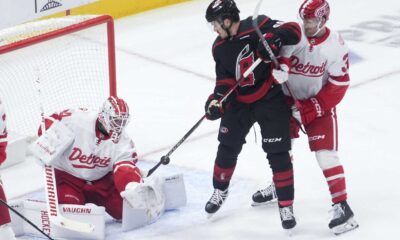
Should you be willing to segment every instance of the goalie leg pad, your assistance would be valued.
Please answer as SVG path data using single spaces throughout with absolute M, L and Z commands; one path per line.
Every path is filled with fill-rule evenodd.
M 16 240 L 13 230 L 10 225 L 11 224 L 2 224 L 4 225 L 0 225 L 0 239 L 15 240 Z
M 66 229 L 52 224 L 50 221 L 45 202 L 29 199 L 23 201 L 22 207 L 18 208 L 17 210 L 38 227 L 47 234 L 56 239 L 105 239 L 105 212 L 104 207 L 100 207 L 93 204 L 79 205 L 66 204 L 60 205 L 60 213 L 67 218 L 93 224 L 95 227 L 93 232 L 87 233 L 78 232 Z M 30 225 L 24 221 L 18 220 L 19 216 L 17 216 L 12 213 L 12 226 L 17 236 L 25 234 L 40 237 L 44 237 L 39 232 Z
M 15 236 L 21 236 L 24 234 L 23 223 L 24 223 L 23 219 L 14 213 L 12 212 L 10 212 L 11 220 L 11 226 L 15 234 Z M 23 200 L 18 200 L 10 202 L 9 203 L 9 204 L 12 208 L 20 213 L 23 213 L 23 208 L 24 210 L 23 204 Z
M 175 174 L 164 178 L 163 190 L 165 195 L 165 208 L 166 210 L 170 210 L 185 206 L 187 202 L 185 186 L 184 181 L 183 174 Z

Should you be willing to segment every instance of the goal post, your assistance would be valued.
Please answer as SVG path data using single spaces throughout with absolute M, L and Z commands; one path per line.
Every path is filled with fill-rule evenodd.
M 105 15 L 85 15 L 81 16 L 70 16 L 36 21 L 1 30 L 0 31 L 0 98 L 4 105 L 7 117 L 7 128 L 9 132 L 9 159 L 6 164 L 13 164 L 9 161 L 23 156 L 13 156 L 13 154 L 23 154 L 19 145 L 15 151 L 13 143 L 36 135 L 41 122 L 40 105 L 43 104 L 44 114 L 48 115 L 69 108 L 85 107 L 91 109 L 99 109 L 103 101 L 109 96 L 116 96 L 117 92 L 116 83 L 116 74 L 114 24 L 111 16 Z M 35 85 L 36 80 L 40 80 L 41 94 L 40 100 Z

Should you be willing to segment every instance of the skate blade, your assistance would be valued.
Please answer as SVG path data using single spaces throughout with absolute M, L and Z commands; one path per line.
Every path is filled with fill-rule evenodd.
M 252 207 L 256 207 L 261 206 L 271 205 L 277 203 L 277 199 L 273 199 L 273 200 L 265 202 L 260 203 L 256 202 L 253 201 L 251 204 Z
M 335 235 L 339 235 L 355 229 L 359 227 L 358 223 L 352 218 L 351 218 L 346 222 L 333 228 L 332 229 Z
M 207 219 L 211 219 L 214 215 L 216 213 L 207 213 Z
M 285 234 L 289 237 L 292 237 L 294 234 L 294 228 L 290 228 L 292 229 L 284 229 Z

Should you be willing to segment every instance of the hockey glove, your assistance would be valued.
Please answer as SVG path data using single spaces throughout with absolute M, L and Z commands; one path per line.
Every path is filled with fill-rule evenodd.
M 282 42 L 279 36 L 274 33 L 270 32 L 268 32 L 264 34 L 264 37 L 271 49 L 274 55 L 274 56 L 278 56 L 279 54 L 280 49 L 282 45 Z M 271 61 L 272 59 L 271 55 L 269 54 L 262 41 L 260 40 L 258 45 L 257 52 L 258 57 L 259 57 L 265 61 Z
M 277 84 L 282 84 L 288 80 L 289 74 L 289 69 L 287 65 L 285 64 L 280 64 L 280 68 L 279 70 L 275 69 L 273 69 L 272 74 L 274 78 L 274 82 Z
M 66 151 L 69 146 L 73 143 L 75 136 L 71 129 L 70 129 L 60 121 L 55 121 L 50 128 L 45 131 L 42 135 L 29 145 L 29 149 L 33 156 L 39 160 L 45 165 L 51 165 L 52 162 L 56 160 Z
M 215 98 L 213 93 L 208 98 L 205 105 L 205 114 L 207 119 L 210 120 L 216 120 L 222 117 L 224 110 L 222 106 L 222 104 L 218 103 L 218 99 Z
M 301 108 L 297 110 L 297 107 L 293 106 L 292 109 L 292 116 L 298 121 L 304 125 L 308 125 L 309 124 L 314 120 L 319 117 L 321 117 L 324 115 L 324 111 L 321 106 L 317 98 L 309 98 L 311 99 L 304 100 L 300 100 Z
M 121 196 L 128 204 L 131 208 L 138 209 L 144 209 L 151 220 L 159 217 L 164 210 L 165 204 L 165 196 L 163 192 L 163 187 L 161 179 L 153 179 L 143 183 L 131 182 L 126 185 L 125 191 L 121 192 Z

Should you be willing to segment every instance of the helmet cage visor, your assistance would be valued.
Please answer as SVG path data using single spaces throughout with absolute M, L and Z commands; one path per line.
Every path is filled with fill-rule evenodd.
M 130 118 L 128 106 L 123 101 L 119 103 L 113 99 L 108 99 L 104 104 L 100 112 L 99 117 L 99 121 L 103 126 L 109 135 L 112 137 L 113 141 L 118 142 L 120 136 L 126 126 L 128 125 Z M 119 104 L 123 107 L 121 109 Z M 112 102 L 109 101 L 114 101 Z
M 125 127 L 129 122 L 130 117 L 129 114 L 125 113 L 121 114 L 117 115 L 119 116 L 109 116 L 109 120 L 108 118 L 110 129 L 114 132 L 116 132 L 121 133 Z

